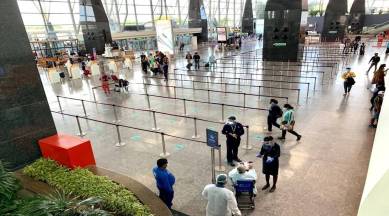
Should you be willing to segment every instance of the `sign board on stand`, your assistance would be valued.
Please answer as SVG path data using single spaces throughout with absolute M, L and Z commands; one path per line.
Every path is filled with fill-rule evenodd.
M 157 20 L 155 23 L 156 34 L 157 40 L 158 50 L 166 54 L 173 55 L 174 55 L 174 39 L 173 34 L 172 21 L 170 20 Z
M 216 28 L 217 34 L 217 41 L 220 42 L 226 42 L 227 40 L 227 28 L 225 27 L 218 27 Z
M 192 50 L 197 50 L 198 48 L 197 40 L 197 36 L 192 36 L 191 40 Z
M 224 171 L 225 169 L 225 168 L 221 166 L 221 151 L 220 146 L 218 142 L 218 132 L 210 129 L 206 129 L 206 140 L 207 146 L 211 147 L 211 155 L 212 179 L 212 183 L 215 183 L 216 175 L 216 168 L 217 170 L 218 171 Z M 217 167 L 215 167 L 215 149 L 219 150 L 219 166 Z

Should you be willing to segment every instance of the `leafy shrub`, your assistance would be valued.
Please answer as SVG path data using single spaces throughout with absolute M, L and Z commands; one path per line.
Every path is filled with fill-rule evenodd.
M 81 197 L 100 197 L 103 201 L 103 207 L 115 212 L 120 215 L 146 216 L 151 215 L 149 208 L 140 203 L 136 197 L 122 185 L 117 184 L 104 176 L 98 176 L 86 169 L 77 168 L 73 170 L 71 170 L 60 165 L 54 161 L 41 158 L 39 159 L 31 165 L 24 168 L 23 172 L 27 175 L 37 180 L 43 181 L 67 193 L 71 193 Z

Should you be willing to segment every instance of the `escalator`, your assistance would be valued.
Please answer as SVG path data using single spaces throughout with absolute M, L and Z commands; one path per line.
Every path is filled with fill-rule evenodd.
M 363 33 L 366 34 L 375 34 L 373 35 L 389 30 L 389 21 L 386 21 L 386 22 L 379 24 L 367 27 L 364 27 Z

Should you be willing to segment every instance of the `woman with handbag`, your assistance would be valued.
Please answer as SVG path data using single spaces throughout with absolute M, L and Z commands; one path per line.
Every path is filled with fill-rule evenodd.
M 277 138 L 284 141 L 287 132 L 288 132 L 296 136 L 298 141 L 300 140 L 302 136 L 296 132 L 294 130 L 295 121 L 294 118 L 294 108 L 289 104 L 285 104 L 284 106 L 284 110 L 282 118 L 282 121 L 280 129 L 282 130 L 282 136 Z
M 354 77 L 356 77 L 355 73 L 353 72 L 352 72 L 350 67 L 346 67 L 347 71 L 344 73 L 343 73 L 342 77 L 344 80 L 344 95 L 350 94 L 350 91 L 352 87 L 355 83 Z
M 388 69 L 385 70 L 386 64 L 382 64 L 377 71 L 374 72 L 374 75 L 372 80 L 372 84 L 375 84 L 381 86 L 385 86 L 385 77 L 387 73 Z

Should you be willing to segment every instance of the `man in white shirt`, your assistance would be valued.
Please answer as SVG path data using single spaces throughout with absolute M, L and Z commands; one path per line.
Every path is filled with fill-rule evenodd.
M 205 187 L 202 193 L 202 195 L 208 202 L 206 210 L 206 216 L 229 216 L 233 215 L 237 216 L 241 216 L 241 212 L 238 208 L 236 199 L 232 191 L 225 188 L 224 187 L 227 182 L 227 175 L 223 174 L 219 174 L 216 179 L 217 184 L 210 184 Z
M 245 164 L 247 165 L 241 164 L 236 168 L 230 171 L 228 175 L 234 185 L 236 184 L 238 180 L 251 180 L 255 181 L 257 180 L 257 176 L 256 172 L 249 163 Z M 257 195 L 257 191 L 255 186 L 254 184 L 253 193 Z

